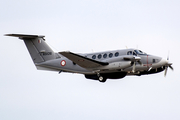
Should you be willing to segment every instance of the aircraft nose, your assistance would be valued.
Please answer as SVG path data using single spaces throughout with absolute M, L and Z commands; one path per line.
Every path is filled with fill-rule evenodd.
M 168 59 L 167 60 L 165 59 L 161 59 L 160 64 L 162 66 L 169 67 L 173 70 L 172 64 L 174 63 L 170 63 Z
M 160 62 L 161 65 L 163 66 L 168 64 L 168 60 L 162 58 Z
M 168 57 L 166 61 L 166 59 L 162 59 L 160 62 L 161 66 L 165 67 L 164 77 L 165 75 L 166 77 L 167 71 L 167 69 L 170 68 L 172 70 L 174 70 L 173 66 L 172 68 L 172 63 L 169 62 L 169 58 Z

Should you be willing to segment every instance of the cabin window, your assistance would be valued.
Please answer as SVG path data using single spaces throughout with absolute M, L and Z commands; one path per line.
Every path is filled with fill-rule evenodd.
M 113 55 L 111 52 L 109 55 L 110 59 Z
M 119 55 L 119 53 L 117 51 L 115 54 L 115 57 L 118 57 Z
M 98 56 L 98 59 L 101 59 L 102 55 L 100 53 Z
M 93 54 L 92 59 L 96 59 L 96 55 L 94 55 Z
M 107 58 L 107 54 L 105 53 L 103 56 L 103 58 Z

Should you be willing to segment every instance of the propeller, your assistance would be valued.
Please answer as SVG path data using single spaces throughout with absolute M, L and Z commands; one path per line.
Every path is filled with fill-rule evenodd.
M 135 63 L 134 61 L 133 66 L 132 72 L 135 73 L 136 65 L 136 61 Z
M 141 66 L 142 64 L 141 60 L 140 62 L 141 58 L 142 57 L 135 56 L 131 57 L 133 56 L 128 57 L 130 56 L 126 56 L 125 58 L 124 56 L 124 60 L 130 60 L 131 62 L 132 67 L 133 65 L 132 72 L 135 73 L 136 66 L 136 62 L 138 62 Z
M 165 78 L 167 74 L 168 66 L 173 72 L 174 68 L 172 67 L 172 63 L 169 63 L 169 56 L 168 54 L 167 61 L 167 65 L 166 63 L 165 68 L 164 76 Z
M 134 56 L 132 60 L 133 64 L 133 67 L 132 72 L 135 73 L 136 66 L 136 62 L 138 62 L 141 66 L 142 64 L 140 60 L 142 59 L 140 57 Z

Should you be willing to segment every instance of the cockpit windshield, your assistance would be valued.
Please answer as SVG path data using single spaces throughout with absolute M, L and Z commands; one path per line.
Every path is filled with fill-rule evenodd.
M 148 55 L 140 50 L 134 50 L 137 55 Z

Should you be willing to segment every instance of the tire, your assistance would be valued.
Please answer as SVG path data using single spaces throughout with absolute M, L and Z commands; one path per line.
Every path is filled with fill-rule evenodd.
M 101 76 L 99 76 L 99 82 L 106 82 L 106 78 L 104 78 Z

